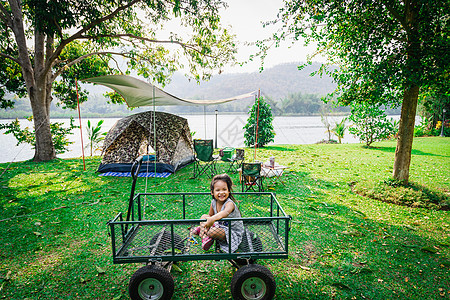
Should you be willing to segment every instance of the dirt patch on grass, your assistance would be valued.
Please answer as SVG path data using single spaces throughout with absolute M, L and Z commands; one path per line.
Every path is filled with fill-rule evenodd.
M 318 251 L 314 244 L 310 241 L 306 241 L 299 253 L 301 257 L 302 264 L 305 265 L 311 265 L 317 262 L 318 255 Z

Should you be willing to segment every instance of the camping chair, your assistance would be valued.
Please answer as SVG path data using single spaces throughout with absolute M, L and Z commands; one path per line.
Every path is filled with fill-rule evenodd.
M 229 172 L 235 173 L 239 170 L 237 169 L 242 169 L 242 165 L 244 161 L 245 154 L 245 150 L 243 149 L 236 149 L 236 155 L 229 159 L 230 165 L 228 171 Z
M 264 191 L 263 184 L 263 177 L 261 174 L 261 167 L 262 167 L 261 163 L 257 162 L 258 163 L 242 163 L 242 192 L 246 192 L 250 190 L 250 189 L 256 192 L 256 187 L 257 188 L 259 192 Z
M 194 178 L 195 178 L 210 171 L 211 177 L 215 175 L 216 169 L 215 162 L 216 164 L 216 159 L 213 155 L 213 140 L 203 140 L 195 139 L 194 142 L 195 161 L 194 162 Z

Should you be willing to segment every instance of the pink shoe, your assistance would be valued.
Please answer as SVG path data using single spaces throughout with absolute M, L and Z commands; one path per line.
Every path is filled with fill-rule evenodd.
M 193 234 L 198 235 L 200 234 L 200 230 L 201 230 L 200 226 L 197 227 L 193 229 Z
M 209 250 L 212 245 L 214 241 L 211 237 L 207 236 L 205 236 L 202 240 L 202 249 L 206 251 Z

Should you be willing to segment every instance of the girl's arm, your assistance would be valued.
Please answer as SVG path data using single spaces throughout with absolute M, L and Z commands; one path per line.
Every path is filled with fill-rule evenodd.
M 214 223 L 215 222 L 227 217 L 230 213 L 234 211 L 235 207 L 234 203 L 232 202 L 230 202 L 226 204 L 225 209 L 221 211 L 216 214 L 206 218 L 207 220 L 204 226 L 208 228 L 211 227 Z

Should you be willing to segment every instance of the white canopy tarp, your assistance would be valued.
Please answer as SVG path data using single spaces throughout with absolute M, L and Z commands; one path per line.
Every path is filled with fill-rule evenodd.
M 212 100 L 192 100 L 179 98 L 164 91 L 151 84 L 127 75 L 110 75 L 106 76 L 103 76 L 85 79 L 83 81 L 104 85 L 118 92 L 125 100 L 129 107 L 154 106 L 185 105 L 215 105 L 241 99 L 254 98 L 257 92 L 252 92 L 226 99 Z M 153 99 L 153 91 L 155 96 Z

